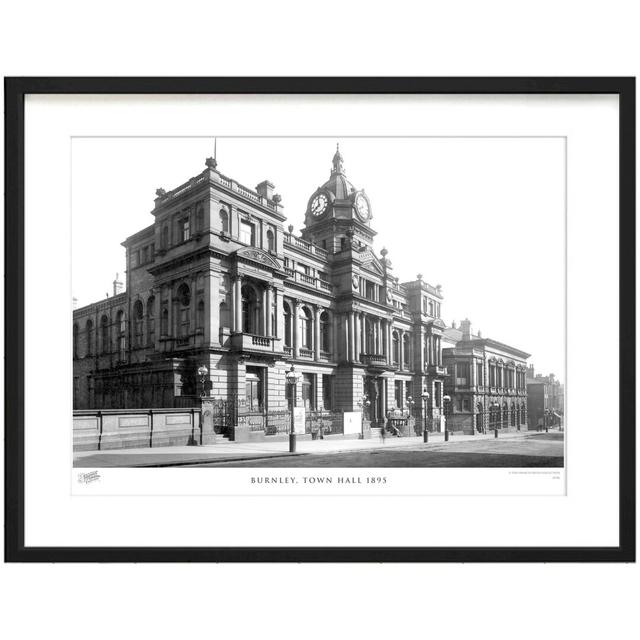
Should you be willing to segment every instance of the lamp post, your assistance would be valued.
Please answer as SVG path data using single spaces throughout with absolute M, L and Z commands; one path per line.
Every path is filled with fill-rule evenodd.
M 291 392 L 291 418 L 289 438 L 289 453 L 295 453 L 296 449 L 296 441 L 295 424 L 294 411 L 296 404 L 296 389 L 299 378 L 299 374 L 295 370 L 294 364 L 286 374 L 286 380 Z
M 206 395 L 205 383 L 208 372 L 208 368 L 204 365 L 203 365 L 198 368 L 197 373 L 200 379 L 201 385 L 201 397 L 205 397 Z
M 409 427 L 411 426 L 412 410 L 413 405 L 414 406 L 415 402 L 412 396 L 410 395 L 406 397 L 406 403 L 408 407 L 408 417 Z
M 449 432 L 448 428 L 449 424 L 450 409 L 451 403 L 451 398 L 449 395 L 445 395 L 443 398 L 444 407 L 445 423 L 444 439 L 447 441 L 449 440 Z
M 423 442 L 427 444 L 429 436 L 428 423 L 428 403 L 430 396 L 425 386 L 421 395 L 422 400 L 423 404 Z
M 365 409 L 370 405 L 370 401 L 368 399 L 366 394 L 364 394 L 361 399 L 357 401 L 357 405 L 361 410 L 361 434 L 364 439 L 364 429 Z
M 490 414 L 494 416 L 494 420 L 493 424 L 494 430 L 494 437 L 498 439 L 498 429 L 495 418 L 496 416 L 496 412 L 500 411 L 500 406 L 497 402 L 493 402 L 489 405 L 492 410 Z

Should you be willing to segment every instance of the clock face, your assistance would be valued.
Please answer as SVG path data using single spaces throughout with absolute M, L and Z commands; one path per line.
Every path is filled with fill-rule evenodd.
M 356 210 L 361 218 L 366 219 L 369 217 L 369 205 L 367 200 L 362 194 L 358 194 L 355 201 Z
M 326 210 L 328 203 L 327 197 L 323 194 L 318 194 L 313 200 L 311 204 L 311 213 L 315 216 L 320 216 Z

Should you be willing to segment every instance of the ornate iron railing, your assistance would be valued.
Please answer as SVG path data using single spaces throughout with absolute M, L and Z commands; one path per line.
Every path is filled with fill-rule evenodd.
M 343 414 L 339 412 L 334 412 L 326 410 L 318 410 L 316 411 L 307 411 L 305 415 L 305 433 L 312 434 L 328 435 L 333 434 L 344 434 L 344 428 Z

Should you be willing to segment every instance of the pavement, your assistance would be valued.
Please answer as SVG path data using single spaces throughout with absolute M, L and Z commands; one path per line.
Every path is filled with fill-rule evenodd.
M 89 468 L 126 467 L 153 467 L 191 465 L 199 463 L 232 462 L 276 458 L 288 458 L 296 456 L 310 456 L 349 452 L 364 452 L 374 450 L 405 449 L 426 451 L 430 449 L 439 450 L 450 444 L 468 443 L 472 447 L 474 442 L 491 441 L 495 439 L 493 432 L 489 434 L 463 435 L 450 435 L 449 443 L 445 443 L 443 433 L 430 434 L 429 443 L 424 443 L 422 437 L 401 437 L 389 436 L 383 441 L 379 437 L 365 440 L 357 439 L 326 438 L 318 440 L 298 440 L 296 453 L 288 453 L 289 441 L 269 442 L 241 443 L 225 441 L 209 445 L 107 450 L 101 451 L 74 452 L 74 467 Z M 499 433 L 499 440 L 520 440 L 543 435 L 534 431 Z

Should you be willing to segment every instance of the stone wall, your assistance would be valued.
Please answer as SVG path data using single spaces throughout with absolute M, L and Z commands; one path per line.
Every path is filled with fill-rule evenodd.
M 201 444 L 201 428 L 200 407 L 184 409 L 97 410 L 73 411 L 73 451 L 80 451 L 188 445 L 193 442 Z

